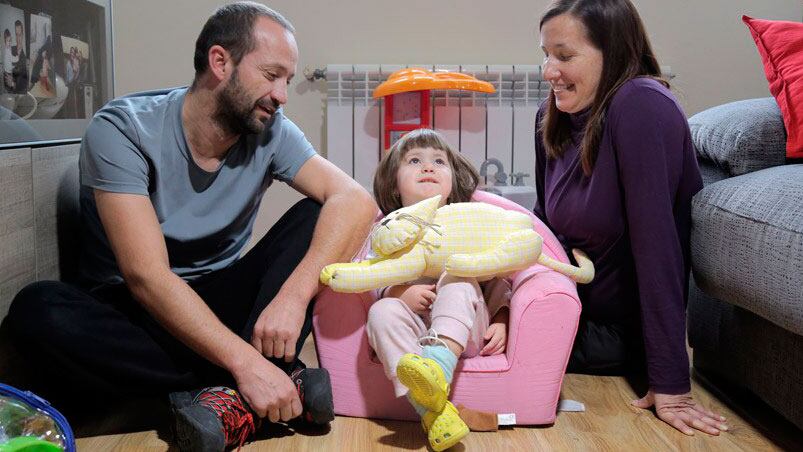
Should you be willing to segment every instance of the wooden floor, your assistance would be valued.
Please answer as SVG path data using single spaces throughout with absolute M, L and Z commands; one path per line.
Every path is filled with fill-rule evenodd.
M 746 409 L 752 401 L 737 400 L 725 402 L 714 396 L 698 378 L 693 379 L 693 391 L 695 398 L 727 417 L 731 429 L 716 438 L 699 433 L 691 438 L 683 435 L 656 418 L 652 412 L 634 408 L 629 403 L 636 395 L 624 378 L 575 375 L 566 375 L 561 397 L 585 402 L 586 411 L 578 413 L 559 413 L 553 426 L 505 428 L 493 433 L 471 433 L 453 451 L 548 451 L 552 450 L 627 451 L 646 450 L 709 451 L 748 451 L 803 450 L 803 434 L 789 423 L 764 407 Z M 243 447 L 243 451 L 342 451 L 427 450 L 420 424 L 411 422 L 379 421 L 338 416 L 328 429 L 318 430 L 303 426 L 296 429 L 280 425 L 271 425 L 262 429 L 259 439 Z M 171 450 L 169 427 L 155 430 L 118 434 L 82 437 L 77 440 L 79 451 Z M 309 342 L 301 358 L 308 363 L 316 362 L 313 345 Z

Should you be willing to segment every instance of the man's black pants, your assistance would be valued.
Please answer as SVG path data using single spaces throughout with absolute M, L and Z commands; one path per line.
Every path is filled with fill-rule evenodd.
M 29 362 L 39 368 L 40 375 L 63 391 L 70 388 L 78 393 L 115 396 L 156 395 L 178 390 L 196 389 L 208 385 L 232 385 L 234 377 L 195 353 L 165 330 L 133 298 L 125 284 L 109 285 L 88 289 L 53 281 L 42 281 L 27 286 L 15 297 L 6 320 L 16 345 Z M 241 259 L 227 268 L 203 276 L 190 284 L 222 322 L 249 343 L 257 319 L 307 252 L 321 207 L 318 203 L 306 198 L 293 206 L 274 226 L 262 240 Z M 296 347 L 297 356 L 311 330 L 311 301 Z M 292 363 L 271 359 L 273 363 L 287 372 L 302 364 L 297 359 Z

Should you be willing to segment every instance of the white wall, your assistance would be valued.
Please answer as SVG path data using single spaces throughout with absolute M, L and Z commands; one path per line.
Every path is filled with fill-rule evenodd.
M 276 0 L 265 3 L 283 14 L 295 24 L 300 51 L 299 73 L 291 88 L 291 97 L 285 111 L 304 131 L 313 145 L 325 156 L 324 82 L 308 83 L 301 74 L 304 67 L 317 68 L 333 63 L 504 64 L 539 64 L 543 57 L 538 44 L 537 23 L 550 1 L 544 0 L 353 0 Z M 660 63 L 669 66 L 676 75 L 672 86 L 688 115 L 728 101 L 769 95 L 759 56 L 748 30 L 741 20 L 742 13 L 758 18 L 799 21 L 803 18 L 803 4 L 798 0 L 633 0 L 644 21 Z M 113 4 L 115 95 L 141 90 L 189 84 L 193 76 L 192 59 L 195 39 L 206 19 L 221 2 L 214 0 L 115 0 Z M 282 184 L 276 184 L 269 191 L 258 221 L 258 227 L 272 224 L 290 204 L 299 198 Z

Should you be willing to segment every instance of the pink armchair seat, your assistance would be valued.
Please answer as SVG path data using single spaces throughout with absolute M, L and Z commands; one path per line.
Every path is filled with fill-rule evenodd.
M 462 404 L 477 410 L 514 414 L 517 425 L 538 425 L 554 423 L 561 385 L 578 324 L 581 308 L 574 281 L 539 264 L 514 275 L 507 349 L 504 354 L 460 360 L 456 370 L 450 398 L 455 405 Z M 374 300 L 370 294 L 339 294 L 327 289 L 317 298 L 313 316 L 314 337 L 320 365 L 330 371 L 336 415 L 401 420 L 418 420 L 417 416 L 405 398 L 396 398 L 391 383 L 386 377 L 381 364 L 372 359 L 365 330 L 368 311 Z M 531 214 L 535 229 L 544 239 L 543 251 L 554 258 L 569 262 L 566 254 L 556 238 L 539 219 L 517 204 L 487 192 L 477 191 L 472 199 Z

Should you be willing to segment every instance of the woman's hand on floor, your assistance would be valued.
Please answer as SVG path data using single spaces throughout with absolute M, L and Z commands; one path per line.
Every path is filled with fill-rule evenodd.
M 716 414 L 705 408 L 694 400 L 690 393 L 676 395 L 655 393 L 651 390 L 642 398 L 632 402 L 634 406 L 644 409 L 648 409 L 654 405 L 658 417 L 665 422 L 687 435 L 694 435 L 694 429 L 713 435 L 719 435 L 720 431 L 727 431 L 728 427 L 723 416 Z

